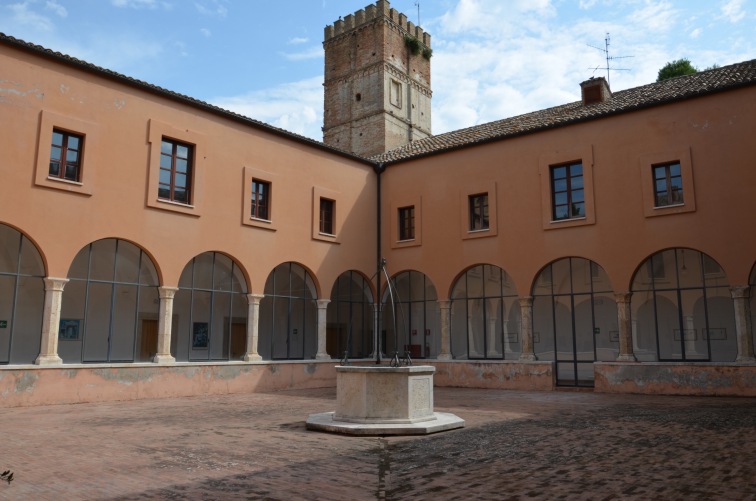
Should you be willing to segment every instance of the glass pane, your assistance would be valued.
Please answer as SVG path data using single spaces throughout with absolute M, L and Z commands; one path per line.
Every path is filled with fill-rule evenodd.
M 16 277 L 12 276 L 0 275 L 0 319 L 7 321 L 7 325 L 5 329 L 0 329 L 0 361 L 4 362 L 8 362 L 10 358 L 10 352 L 11 334 L 14 329 L 13 314 L 13 301 L 16 289 Z
M 170 141 L 163 140 L 161 144 L 161 153 L 169 155 L 171 155 L 173 151 L 173 145 Z
M 213 320 L 211 328 L 210 359 L 215 360 L 228 360 L 230 347 L 230 323 L 231 293 L 215 292 L 213 295 Z
M 142 253 L 141 266 L 140 270 L 139 283 L 143 285 L 157 286 L 160 285 L 158 278 L 157 271 L 154 264 L 150 258 L 146 253 Z
M 215 264 L 212 289 L 219 291 L 231 291 L 233 279 L 232 262 L 230 258 L 222 254 L 216 253 L 215 256 Z
M 117 285 L 115 288 L 115 301 L 113 317 L 110 361 L 117 361 L 132 362 L 134 359 L 134 355 L 136 336 L 136 317 L 137 297 L 138 287 L 129 285 Z
M 160 165 L 161 169 L 166 170 L 169 172 L 172 170 L 172 158 L 171 156 L 161 155 L 160 160 Z
M 178 144 L 176 147 L 176 153 L 177 157 L 184 159 L 188 158 L 189 154 L 189 149 L 187 146 Z
M 116 239 L 104 239 L 93 243 L 91 252 L 90 279 L 95 280 L 112 281 L 114 277 L 116 249 Z
M 69 163 L 77 163 L 78 161 L 78 151 L 68 149 L 66 153 L 66 162 Z
M 63 134 L 59 132 L 55 131 L 53 131 L 52 136 L 52 144 L 55 145 L 62 146 L 63 142 Z
M 554 196 L 554 203 L 557 205 L 563 205 L 567 203 L 568 201 L 568 197 L 566 192 L 561 192 L 563 193 L 555 193 Z
M 62 159 L 62 150 L 61 148 L 56 146 L 52 146 L 50 155 L 51 161 L 60 162 Z
M 65 179 L 73 181 L 78 181 L 78 170 L 77 166 L 73 165 L 66 165 L 65 175 Z
M 91 283 L 89 287 L 88 302 L 84 324 L 84 333 L 83 337 L 84 345 L 83 362 L 108 362 L 108 344 L 111 324 L 110 324 L 112 284 Z
M 566 178 L 567 173 L 567 169 L 565 165 L 560 167 L 556 167 L 552 168 L 552 179 L 556 180 L 559 179 Z
M 477 359 L 485 358 L 485 337 L 484 300 L 480 299 L 468 300 L 468 325 L 467 325 L 469 357 Z
M 612 361 L 616 360 L 619 354 L 619 331 L 617 319 L 617 307 L 616 303 L 611 295 L 595 295 L 593 302 L 594 306 L 595 328 L 596 360 L 605 361 Z
M 213 277 L 214 258 L 216 254 L 212 252 L 206 252 L 194 258 L 194 267 L 193 271 L 194 275 L 193 286 L 196 289 L 212 290 L 213 286 Z
M 554 294 L 568 294 L 572 291 L 571 280 L 570 258 L 565 258 L 554 262 L 551 266 L 551 276 L 554 288 Z
M 694 332 L 689 331 L 685 332 L 680 324 L 678 306 L 677 295 L 676 291 L 664 291 L 656 293 L 656 320 L 658 328 L 657 332 L 659 348 L 659 355 L 660 359 L 677 360 L 681 360 L 683 356 L 682 351 L 682 347 L 685 339 L 692 339 Z
M 451 335 L 451 350 L 454 359 L 465 359 L 468 357 L 467 342 L 467 317 L 466 308 L 467 302 L 463 300 L 456 300 L 451 302 L 451 319 L 450 323 Z
M 139 279 L 139 271 L 141 252 L 139 248 L 132 244 L 119 239 L 118 243 L 116 260 L 115 281 L 118 282 L 137 283 Z
M 581 189 L 577 190 L 573 190 L 572 195 L 572 200 L 573 204 L 584 201 L 584 191 Z
M 234 266 L 233 270 L 232 285 L 233 291 L 242 293 L 246 295 L 248 290 L 247 287 L 246 280 L 239 266 Z
M 79 148 L 79 139 L 78 137 L 73 135 L 69 135 L 68 140 L 68 147 L 69 149 L 78 150 Z
M 571 188 L 574 190 L 578 189 L 582 189 L 584 186 L 584 180 L 583 176 L 579 176 L 571 179 Z
M 196 290 L 193 292 L 192 313 L 192 323 L 190 333 L 190 360 L 207 360 L 212 337 L 214 333 L 212 327 L 212 292 Z
M 49 167 L 49 175 L 55 176 L 59 176 L 60 174 L 60 163 L 56 162 L 50 162 Z
M 38 277 L 20 277 L 13 324 L 4 329 L 0 329 L 0 333 L 5 332 L 13 335 L 13 341 L 10 356 L 10 363 L 17 364 L 32 364 L 40 352 L 40 348 L 44 303 L 44 284 L 42 279 Z M 4 286 L 0 285 L 0 304 L 5 304 L 8 290 L 2 291 Z M 3 314 L 0 319 L 11 319 Z M 4 306 L 0 306 L 1 311 Z
M 177 159 L 176 162 L 176 172 L 179 173 L 184 173 L 184 175 L 187 171 L 187 167 L 188 165 L 186 160 L 182 159 Z
M 187 192 L 185 189 L 181 188 L 175 188 L 174 191 L 174 201 L 184 203 L 188 203 Z
M 159 198 L 166 199 L 170 199 L 170 189 L 161 185 L 159 188 L 158 193 Z
M 191 322 L 191 291 L 185 289 L 181 289 L 175 293 L 174 302 L 174 315 L 173 330 L 171 338 L 171 352 L 177 361 L 188 361 L 193 335 L 193 326 Z
M 163 169 L 161 169 L 160 172 L 159 179 L 159 183 L 167 185 L 171 185 L 171 171 Z
M 288 335 L 288 321 L 289 299 L 278 297 L 271 298 L 272 306 L 273 327 L 272 331 L 272 346 L 271 359 L 286 359 L 288 355 L 289 336 Z
M 505 318 L 502 325 L 502 332 L 505 358 L 512 359 L 517 359 L 521 352 L 521 314 L 519 302 L 516 297 L 511 297 L 504 300 L 504 307 L 503 318 Z
M 582 164 L 574 164 L 570 166 L 570 176 L 574 177 L 583 175 L 582 174 Z
M 679 164 L 673 164 L 669 166 L 670 174 L 672 176 L 679 176 L 681 175 L 680 166 Z
M 501 298 L 495 298 L 491 299 L 486 299 L 486 316 L 485 320 L 486 328 L 486 358 L 502 358 L 503 353 L 502 338 L 502 324 L 503 304 Z
M 554 343 L 554 320 L 552 306 L 552 298 L 547 296 L 534 297 L 533 306 L 533 344 L 535 353 L 539 360 L 555 360 Z
M 593 320 L 592 302 L 590 294 L 574 296 L 574 303 L 575 343 L 575 348 L 576 360 L 592 361 L 595 359 L 594 352 L 594 337 L 600 333 L 595 331 Z
M 703 281 L 702 255 L 700 252 L 688 249 L 676 249 L 677 263 L 677 271 L 679 283 L 679 287 L 683 288 L 696 287 L 703 287 Z
M 572 274 L 572 285 L 574 293 L 588 293 L 591 291 L 592 281 L 592 270 L 591 261 L 581 258 L 571 258 Z
M 564 179 L 554 180 L 553 187 L 554 191 L 557 192 L 563 192 L 567 190 L 567 182 L 565 177 Z
M 486 265 L 484 268 L 484 277 L 485 297 L 500 297 L 502 294 L 502 270 L 499 268 L 494 266 Z
M 0 272 L 11 273 L 17 273 L 18 268 L 19 252 L 22 234 L 9 226 L 0 224 Z
M 572 314 L 569 296 L 554 296 L 554 306 L 555 320 L 554 325 L 556 340 L 556 352 L 557 360 L 574 360 L 573 349 L 573 341 Z

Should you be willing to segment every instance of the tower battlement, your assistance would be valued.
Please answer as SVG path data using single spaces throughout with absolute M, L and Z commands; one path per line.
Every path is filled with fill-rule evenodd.
M 399 29 L 407 34 L 415 37 L 425 46 L 431 48 L 431 35 L 423 30 L 421 26 L 416 26 L 413 22 L 409 21 L 406 15 L 390 7 L 389 0 L 377 0 L 376 4 L 372 4 L 365 7 L 334 22 L 334 24 L 326 26 L 324 30 L 324 42 L 328 42 L 331 39 L 372 22 L 379 18 L 383 18 L 396 25 Z

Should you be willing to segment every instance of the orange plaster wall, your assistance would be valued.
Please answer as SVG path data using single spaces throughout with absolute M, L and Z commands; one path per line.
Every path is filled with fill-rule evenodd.
M 425 273 L 434 282 L 440 299 L 447 298 L 455 278 L 468 267 L 483 263 L 498 265 L 511 275 L 521 296 L 527 295 L 540 269 L 555 259 L 571 256 L 593 259 L 606 270 L 616 292 L 629 290 L 634 271 L 650 254 L 672 247 L 690 247 L 710 255 L 723 267 L 731 285 L 745 285 L 756 258 L 756 235 L 749 224 L 756 212 L 756 199 L 753 195 L 756 173 L 756 88 L 751 87 L 500 141 L 392 165 L 382 174 L 382 220 L 393 221 L 396 208 L 409 203 L 422 203 L 421 245 L 397 244 L 396 225 L 385 224 L 382 229 L 382 247 L 391 275 L 410 268 Z M 553 162 L 564 162 L 591 156 L 595 223 L 576 226 L 550 222 L 548 167 Z M 690 157 L 696 208 L 687 212 L 647 217 L 648 203 L 644 201 L 643 175 L 654 157 L 675 160 L 686 154 Z M 496 188 L 496 227 L 491 236 L 466 239 L 465 198 L 487 184 Z M 693 209 L 690 190 L 686 190 L 686 209 Z
M 370 165 L 204 111 L 5 46 L 0 46 L 0 68 L 8 77 L 0 88 L 0 113 L 6 126 L 0 140 L 3 181 L 0 185 L 0 222 L 18 228 L 37 244 L 46 261 L 48 276 L 65 278 L 74 256 L 89 243 L 108 236 L 132 241 L 151 255 L 162 277 L 161 286 L 176 286 L 183 268 L 194 257 L 205 251 L 221 251 L 237 261 L 249 278 L 249 293 L 262 293 L 265 281 L 274 267 L 290 260 L 310 268 L 319 287 L 319 296 L 327 298 L 338 275 L 353 268 L 369 276 L 374 273 L 376 246 L 376 177 Z M 169 204 L 155 202 L 158 194 L 148 189 L 152 148 L 149 135 L 152 127 L 165 127 L 180 140 L 197 141 L 194 207 L 172 211 Z M 84 190 L 68 189 L 64 182 L 36 184 L 38 166 L 46 169 L 50 123 L 86 133 L 82 171 Z M 242 224 L 245 168 L 273 174 L 272 219 L 276 231 Z M 336 193 L 337 242 L 317 241 L 312 234 L 314 188 Z

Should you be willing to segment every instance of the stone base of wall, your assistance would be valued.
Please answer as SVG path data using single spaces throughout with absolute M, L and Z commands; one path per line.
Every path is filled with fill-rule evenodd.
M 36 366 L 17 366 L 0 369 L 0 407 L 10 407 L 144 399 L 259 392 L 294 389 L 334 387 L 336 379 L 335 361 L 311 362 L 302 363 L 228 363 L 211 365 L 183 364 L 164 366 L 141 364 L 40 367 Z
M 595 392 L 678 395 L 717 396 L 756 396 L 756 365 L 711 363 L 696 364 L 674 363 L 640 363 L 598 362 L 594 365 Z
M 433 379 L 435 386 L 501 389 L 528 391 L 552 391 L 555 387 L 554 362 L 548 361 L 522 362 L 518 361 L 430 361 L 422 360 L 422 364 L 432 365 L 437 369 Z

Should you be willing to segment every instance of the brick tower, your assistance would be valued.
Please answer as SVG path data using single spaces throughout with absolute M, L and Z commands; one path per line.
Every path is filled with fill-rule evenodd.
M 431 82 L 430 78 L 431 36 L 407 20 L 407 16 L 391 8 L 388 0 L 378 0 L 375 5 L 370 5 L 326 27 L 324 37 L 325 60 L 324 142 L 340 149 L 369 157 L 431 135 Z

